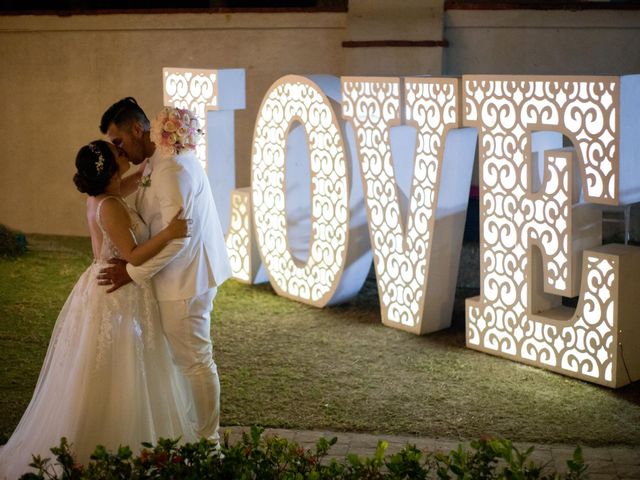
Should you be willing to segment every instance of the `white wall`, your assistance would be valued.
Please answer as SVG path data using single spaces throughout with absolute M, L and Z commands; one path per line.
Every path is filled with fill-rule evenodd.
M 506 10 L 498 11 L 476 10 L 446 10 L 445 15 L 445 37 L 449 42 L 449 46 L 445 51 L 443 73 L 454 75 L 469 74 L 606 74 L 620 75 L 640 72 L 640 56 L 637 49 L 640 44 L 640 10 L 587 10 L 577 11 L 555 10 L 550 11 L 530 10 Z
M 161 71 L 164 66 L 200 68 L 245 68 L 247 73 L 247 109 L 236 113 L 237 185 L 249 186 L 250 150 L 256 111 L 269 85 L 282 75 L 292 73 L 363 74 L 394 75 L 424 73 L 464 74 L 469 73 L 612 74 L 640 73 L 640 11 L 506 11 L 442 10 L 442 0 L 352 0 L 349 13 L 270 13 L 81 15 L 69 17 L 43 16 L 0 16 L 0 90 L 4 99 L 0 122 L 0 223 L 31 233 L 86 235 L 83 197 L 72 184 L 75 154 L 80 146 L 100 136 L 97 126 L 104 109 L 123 96 L 135 96 L 151 117 L 162 105 Z M 342 48 L 342 40 L 441 40 L 443 27 L 449 48 Z
M 349 8 L 345 41 L 378 41 L 401 40 L 409 41 L 442 40 L 443 34 L 443 0 L 403 0 L 399 2 L 390 0 L 349 0 Z M 343 75 L 396 75 L 409 76 L 419 74 L 439 75 L 442 71 L 443 47 L 400 47 L 378 46 L 379 47 L 345 48 L 344 55 Z
M 182 14 L 47 16 L 0 16 L 0 90 L 4 99 L 0 122 L 0 223 L 31 233 L 87 235 L 83 195 L 76 191 L 72 182 L 75 154 L 80 146 L 100 136 L 98 125 L 102 112 L 116 100 L 133 95 L 151 117 L 162 107 L 162 68 L 166 66 L 202 68 L 245 68 L 247 81 L 247 109 L 236 113 L 237 180 L 240 187 L 249 185 L 250 147 L 256 112 L 269 85 L 282 75 L 290 73 L 319 73 L 340 74 L 346 13 L 304 13 Z

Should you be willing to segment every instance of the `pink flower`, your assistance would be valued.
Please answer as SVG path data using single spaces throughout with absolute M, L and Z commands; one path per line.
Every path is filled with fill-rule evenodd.
M 197 117 L 190 111 L 186 109 L 180 109 L 173 107 L 164 107 L 152 122 L 151 129 L 151 140 L 163 150 L 170 154 L 176 154 L 186 149 L 194 150 L 196 147 L 198 136 L 202 134 Z

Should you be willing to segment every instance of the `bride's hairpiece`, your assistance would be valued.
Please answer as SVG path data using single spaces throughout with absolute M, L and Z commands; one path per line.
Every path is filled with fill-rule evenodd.
M 95 167 L 98 174 L 102 173 L 102 171 L 104 167 L 104 162 L 105 160 L 100 150 L 97 146 L 97 145 L 93 143 L 89 143 L 89 148 L 92 152 L 93 153 L 98 156 L 98 160 L 95 163 Z

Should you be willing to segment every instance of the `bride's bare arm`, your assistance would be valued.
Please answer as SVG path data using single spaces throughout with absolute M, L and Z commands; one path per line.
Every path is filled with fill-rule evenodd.
M 168 225 L 161 231 L 142 244 L 137 245 L 130 229 L 131 225 L 129 215 L 125 207 L 116 198 L 109 198 L 104 201 L 101 211 L 101 217 L 102 223 L 108 235 L 122 257 L 129 263 L 135 266 L 140 265 L 156 255 L 172 240 L 188 236 L 188 229 L 189 220 L 179 218 L 182 213 L 181 208 Z

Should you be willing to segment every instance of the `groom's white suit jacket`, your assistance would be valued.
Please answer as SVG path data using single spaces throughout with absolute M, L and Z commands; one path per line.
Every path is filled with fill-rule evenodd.
M 150 234 L 155 235 L 167 225 L 180 208 L 184 208 L 184 217 L 192 220 L 192 237 L 171 241 L 160 253 L 140 266 L 127 265 L 127 272 L 137 284 L 151 278 L 158 301 L 180 300 L 195 297 L 220 284 L 230 277 L 231 271 L 223 234 L 207 176 L 194 152 L 187 151 L 175 156 L 164 155 L 157 147 L 156 152 L 149 158 L 145 173 L 150 175 L 150 184 L 145 187 L 141 185 L 136 195 L 136 209 L 150 229 Z

